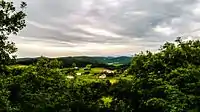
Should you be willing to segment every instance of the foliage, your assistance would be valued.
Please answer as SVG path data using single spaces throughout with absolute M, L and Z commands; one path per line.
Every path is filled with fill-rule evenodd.
M 73 63 L 72 66 L 73 68 L 76 67 L 76 63 Z
M 60 61 L 62 61 L 63 65 L 63 67 L 67 68 L 72 67 L 72 63 L 74 65 L 76 64 L 77 67 L 84 67 L 89 64 L 92 64 L 92 67 L 101 67 L 109 69 L 119 69 L 123 68 L 123 70 L 127 68 L 129 66 L 131 59 L 131 57 L 87 57 L 81 56 L 83 57 L 66 57 L 56 58 Z M 36 62 L 37 62 L 38 58 L 19 58 L 21 59 L 17 59 L 17 64 L 26 65 L 30 65 Z M 112 65 L 107 64 L 112 62 L 117 62 L 118 64 L 118 66 L 114 66 L 117 64 L 110 64 Z
M 15 55 L 12 54 L 15 53 L 17 49 L 14 44 L 14 43 L 8 40 L 9 35 L 13 34 L 17 34 L 18 32 L 24 28 L 25 24 L 25 19 L 24 19 L 26 15 L 23 11 L 23 10 L 26 6 L 26 3 L 24 2 L 21 3 L 21 7 L 17 11 L 13 4 L 13 2 L 9 2 L 4 0 L 1 0 L 0 3 L 0 88 L 1 86 L 0 95 L 1 96 L 0 103 L 0 110 L 3 111 L 16 111 L 16 109 L 15 108 L 11 108 L 11 104 L 9 98 L 8 100 L 10 92 L 8 91 L 7 86 L 10 82 L 6 80 L 8 76 L 10 80 L 13 77 L 9 77 L 10 73 L 9 74 L 9 70 L 7 70 L 7 66 L 13 63 L 15 58 Z
M 78 111 L 97 112 L 103 112 L 107 111 L 118 112 L 171 112 L 181 112 L 191 110 L 198 111 L 199 102 L 200 84 L 199 80 L 200 68 L 198 64 L 198 60 L 193 60 L 193 57 L 189 58 L 191 54 L 195 56 L 195 52 L 198 52 L 198 46 L 189 49 L 197 50 L 193 53 L 183 53 L 189 60 L 178 60 L 182 55 L 177 52 L 185 52 L 181 46 L 190 46 L 199 41 L 185 42 L 181 41 L 180 44 L 168 43 L 158 53 L 154 53 L 149 52 L 137 55 L 133 59 L 132 64 L 126 73 L 133 74 L 126 77 L 107 79 L 97 79 L 93 76 L 86 75 L 80 76 L 74 79 L 67 79 L 65 75 L 69 75 L 75 70 L 71 68 L 60 69 L 62 63 L 56 59 L 54 60 L 43 57 L 42 56 L 34 66 L 24 67 L 12 68 L 9 77 L 5 80 L 1 80 L 0 84 L 2 88 L 1 93 L 2 98 L 0 108 L 1 110 L 18 111 L 29 111 L 33 112 L 46 111 L 61 111 L 74 112 Z M 17 73 L 18 70 L 22 72 Z M 173 46 L 173 49 L 169 49 Z M 174 50 L 178 51 L 173 52 Z
M 91 69 L 92 65 L 91 64 L 87 64 L 85 68 L 89 70 Z
M 141 53 L 137 55 L 133 58 L 131 66 L 128 70 L 128 74 L 134 74 L 136 78 L 142 85 L 139 86 L 138 90 L 145 88 L 150 94 L 155 95 L 157 94 L 155 92 L 161 91 L 158 95 L 165 95 L 163 96 L 150 96 L 148 101 L 143 100 L 148 104 L 154 104 L 154 101 L 157 105 L 161 105 L 157 103 L 161 103 L 164 102 L 162 105 L 167 104 L 162 108 L 166 111 L 176 111 L 174 112 L 193 109 L 198 106 L 200 102 L 199 100 L 200 96 L 199 92 L 200 80 L 199 74 L 200 74 L 199 60 L 200 46 L 200 40 L 183 41 L 179 37 L 174 43 L 167 42 L 161 47 L 160 52 L 156 53 L 152 53 L 148 51 L 145 53 Z M 145 90 L 141 92 L 145 95 Z M 150 105 L 150 107 L 155 107 L 154 105 Z M 162 88 L 164 89 L 165 86 L 165 90 L 163 92 Z M 155 80 L 157 84 L 155 86 Z
M 108 111 L 113 112 L 182 112 L 191 110 L 192 111 L 199 111 L 200 99 L 200 65 L 200 40 L 186 41 L 182 41 L 180 37 L 173 43 L 166 42 L 160 49 L 160 51 L 156 53 L 149 52 L 137 54 L 133 59 L 130 67 L 125 73 L 126 77 L 121 77 L 118 79 L 97 79 L 93 76 L 86 75 L 74 78 L 75 79 L 67 79 L 65 75 L 75 75 L 74 68 L 68 68 L 62 69 L 62 63 L 67 61 L 67 59 L 61 62 L 59 59 L 50 59 L 45 57 L 41 57 L 33 61 L 35 62 L 32 66 L 24 67 L 20 67 L 6 66 L 11 64 L 13 58 L 12 55 L 16 50 L 14 43 L 7 41 L 9 34 L 15 34 L 25 26 L 25 22 L 24 20 L 25 14 L 21 11 L 16 12 L 12 2 L 0 1 L 0 48 L 0 74 L 6 74 L 6 76 L 0 78 L 0 88 L 1 86 L 0 95 L 1 96 L 0 103 L 0 111 L 9 112 L 17 112 L 21 111 L 24 112 L 28 111 L 33 112 L 77 112 L 81 111 L 90 112 L 104 112 Z M 88 64 L 101 65 L 98 62 L 86 57 L 78 57 L 76 62 L 72 60 L 68 66 L 79 66 L 86 67 L 88 69 L 92 68 Z M 122 68 L 117 72 L 121 72 L 125 70 L 126 66 L 117 66 Z M 27 5 L 22 1 L 21 7 L 22 9 Z M 92 69 L 94 73 L 98 69 Z M 71 63 L 71 62 L 78 64 L 76 65 Z M 128 77 L 128 76 L 132 75 L 132 77 Z
M 14 44 L 13 42 L 8 41 L 8 36 L 11 34 L 17 34 L 25 25 L 25 21 L 24 19 L 26 15 L 22 10 L 24 9 L 26 5 L 25 2 L 22 2 L 21 6 L 21 10 L 17 11 L 13 4 L 13 2 L 9 2 L 2 0 L 0 2 L 0 74 L 2 75 L 5 71 L 5 66 L 10 64 L 13 63 L 13 59 L 16 57 L 14 55 L 10 55 L 14 53 L 15 53 L 17 49 Z

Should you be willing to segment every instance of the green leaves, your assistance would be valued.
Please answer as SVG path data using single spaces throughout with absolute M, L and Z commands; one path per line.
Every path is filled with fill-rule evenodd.
M 12 64 L 15 60 L 15 58 L 16 56 L 12 54 L 15 53 L 17 49 L 14 44 L 13 42 L 8 41 L 8 36 L 11 34 L 17 34 L 21 29 L 25 27 L 25 19 L 24 19 L 26 15 L 27 14 L 23 13 L 22 9 L 18 11 L 16 11 L 16 9 L 13 4 L 13 2 L 9 2 L 4 0 L 0 0 L 0 79 L 1 77 L 0 84 L 1 89 L 0 92 L 0 96 L 2 97 L 0 101 L 0 110 L 3 111 L 17 111 L 17 108 L 13 107 L 13 109 L 10 102 L 8 99 L 9 95 L 8 86 L 10 79 L 8 70 L 6 66 Z M 20 8 L 25 8 L 23 7 L 27 5 L 22 5 L 24 6 Z
M 23 10 L 26 5 L 24 1 L 22 4 L 22 6 L 20 10 L 18 11 L 16 11 L 16 9 L 13 4 L 13 2 L 9 2 L 2 0 L 0 2 L 0 73 L 5 75 L 5 66 L 10 64 L 12 63 L 15 56 L 13 55 L 12 54 L 16 52 L 17 48 L 16 50 L 14 43 L 7 40 L 9 35 L 12 34 L 16 34 L 25 27 L 25 18 L 26 14 L 23 11 Z
M 200 40 L 186 41 L 182 41 L 180 37 L 176 41 L 176 43 L 171 43 L 167 42 L 161 47 L 160 52 L 154 53 L 154 54 L 148 51 L 145 53 L 141 53 L 137 55 L 133 58 L 132 63 L 128 71 L 129 74 L 133 74 L 136 78 L 135 83 L 133 88 L 138 88 L 139 94 L 141 94 L 141 104 L 144 103 L 147 107 L 143 106 L 141 107 L 156 111 L 156 105 L 160 105 L 160 109 L 163 111 L 172 111 L 176 112 L 180 111 L 193 109 L 200 104 L 199 100 L 200 96 L 199 92 L 200 84 L 200 55 Z M 162 108 L 161 104 L 166 104 Z

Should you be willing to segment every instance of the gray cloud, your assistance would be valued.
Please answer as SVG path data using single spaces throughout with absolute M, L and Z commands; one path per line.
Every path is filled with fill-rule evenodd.
M 171 41 L 180 35 L 186 34 L 200 28 L 199 17 L 198 10 L 200 13 L 200 1 L 198 0 L 61 0 L 57 1 L 53 0 L 24 0 L 28 3 L 27 14 L 28 14 L 27 21 L 27 27 L 21 32 L 19 36 L 24 38 L 16 38 L 14 40 L 18 46 L 27 43 L 34 45 L 38 43 L 44 43 L 48 47 L 58 47 L 76 48 L 85 51 L 84 54 L 94 54 L 99 52 L 95 52 L 95 45 L 91 51 L 88 45 L 96 43 L 98 48 L 102 48 L 102 52 L 106 55 L 116 55 L 111 52 L 107 54 L 103 46 L 113 45 L 113 47 L 119 45 L 124 46 L 120 53 L 125 54 L 132 54 L 140 51 L 141 50 L 153 49 L 157 48 L 166 41 Z M 19 48 L 19 56 L 25 56 L 26 49 L 20 50 Z M 56 51 L 47 52 L 46 54 L 51 56 Z M 117 51 L 117 48 L 113 48 L 112 51 Z M 198 33 L 192 33 L 194 36 L 198 35 Z M 36 53 L 33 55 L 41 55 Z M 99 53 L 101 56 L 103 53 Z M 17 0 L 13 0 L 17 2 Z

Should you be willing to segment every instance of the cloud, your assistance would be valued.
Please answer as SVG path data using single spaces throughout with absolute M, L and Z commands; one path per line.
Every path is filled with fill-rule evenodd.
M 158 26 L 160 25 L 156 26 L 157 27 L 153 28 L 154 31 L 162 34 L 168 36 L 174 33 L 176 31 L 174 30 L 170 27 Z
M 195 37 L 200 35 L 199 28 L 200 30 L 199 12 L 200 0 L 125 0 L 61 0 L 57 1 L 53 0 L 24 0 L 27 2 L 28 6 L 26 11 L 28 15 L 27 20 L 27 26 L 24 30 L 20 32 L 19 36 L 12 39 L 19 48 L 18 54 L 20 57 L 27 56 L 34 56 L 43 54 L 48 56 L 79 55 L 128 55 L 136 53 L 142 50 L 150 50 L 155 51 L 166 41 L 173 41 L 178 36 L 182 36 L 188 40 L 188 35 Z M 20 2 L 18 0 L 14 0 L 16 4 Z M 32 48 L 32 51 L 28 50 Z
M 60 31 L 62 29 L 59 29 L 53 26 L 42 24 L 38 23 L 34 21 L 30 21 L 29 20 L 25 21 L 28 22 L 26 23 L 32 26 L 34 26 L 38 28 L 50 30 Z
M 83 25 L 77 25 L 79 26 L 74 26 L 77 28 L 92 34 L 94 35 L 103 36 L 116 38 L 120 38 L 123 37 L 119 35 L 105 30 L 103 29 L 93 28 L 89 26 Z

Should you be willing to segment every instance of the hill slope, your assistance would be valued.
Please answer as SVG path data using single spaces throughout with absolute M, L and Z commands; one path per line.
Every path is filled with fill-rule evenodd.
M 106 66 L 110 63 L 115 63 L 125 65 L 129 64 L 131 60 L 131 57 L 122 56 L 120 57 L 90 57 L 84 56 L 81 56 L 77 57 L 58 57 L 57 59 L 63 62 L 64 67 L 68 67 L 72 65 L 74 62 L 79 67 L 83 67 L 87 65 L 87 64 L 91 64 L 95 67 L 100 66 Z M 20 58 L 18 59 L 17 60 L 17 64 L 27 65 L 32 64 L 36 62 L 38 58 Z

